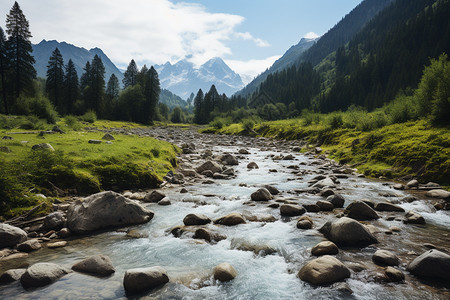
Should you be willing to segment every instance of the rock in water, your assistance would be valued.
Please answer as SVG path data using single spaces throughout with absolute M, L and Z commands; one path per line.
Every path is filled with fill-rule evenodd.
M 0 277 L 0 285 L 9 283 L 20 280 L 21 276 L 25 273 L 26 269 L 10 269 L 3 273 Z
M 222 163 L 225 165 L 237 165 L 239 164 L 238 161 L 233 155 L 229 154 L 225 154 L 221 159 Z
M 405 214 L 405 219 L 402 221 L 407 224 L 409 223 L 412 224 L 425 224 L 425 220 L 422 215 L 419 214 L 419 213 L 412 211 L 410 211 Z
M 272 199 L 273 199 L 272 195 L 269 191 L 269 190 L 265 188 L 260 188 L 262 189 L 259 189 L 255 192 L 251 194 L 251 200 L 256 201 L 268 201 Z
M 22 276 L 21 275 L 20 282 L 24 288 L 35 287 L 41 287 L 49 284 L 57 280 L 70 272 L 70 271 L 56 264 L 52 263 L 36 263 L 28 268 Z
M 158 266 L 153 267 L 143 268 L 130 269 L 125 272 L 123 284 L 126 291 L 132 293 L 145 291 L 163 285 L 168 282 L 169 282 L 169 278 L 167 274 L 166 270 Z
M 211 222 L 210 218 L 202 214 L 187 214 L 183 220 L 183 222 L 186 226 L 199 225 L 203 225 L 207 224 Z
M 73 265 L 72 268 L 74 271 L 92 274 L 102 276 L 107 276 L 115 272 L 115 269 L 109 257 L 102 255 L 94 255 L 83 260 Z
M 333 242 L 329 241 L 323 241 L 314 246 L 311 250 L 311 254 L 315 256 L 331 255 L 335 255 L 339 253 L 339 250 L 337 246 Z
M 385 273 L 386 276 L 389 281 L 394 282 L 399 282 L 404 280 L 405 278 L 405 276 L 402 271 L 401 271 L 390 266 L 386 268 Z
M 298 276 L 301 280 L 308 282 L 315 285 L 323 285 L 332 283 L 343 280 L 346 278 L 350 277 L 350 270 L 340 261 L 334 257 L 329 255 L 325 255 L 320 257 L 309 262 L 299 271 Z
M 72 233 L 80 234 L 104 228 L 113 227 L 119 227 L 129 225 L 145 223 L 151 220 L 155 214 L 151 211 L 146 209 L 136 202 L 126 198 L 119 194 L 111 191 L 106 191 L 89 196 L 81 201 L 79 200 L 73 203 L 69 208 L 67 214 L 67 226 Z
M 213 275 L 215 279 L 224 282 L 229 281 L 233 279 L 237 276 L 237 272 L 234 268 L 233 266 L 228 263 L 222 263 L 220 264 L 214 268 Z
M 27 236 L 26 232 L 19 228 L 8 224 L 2 223 L 0 223 L 0 249 L 8 247 L 12 247 L 19 243 L 21 243 L 27 240 Z
M 385 250 L 377 250 L 372 257 L 373 262 L 377 264 L 377 265 L 388 266 L 397 266 L 400 262 L 398 257 L 396 255 L 389 251 Z
M 45 217 L 44 222 L 44 228 L 48 230 L 57 230 L 55 231 L 62 229 L 64 226 L 65 220 L 63 215 L 60 211 L 56 211 L 56 212 L 51 213 Z
M 155 190 L 150 193 L 146 194 L 143 200 L 145 202 L 147 202 L 156 203 L 160 201 L 166 197 L 166 195 L 160 192 Z
M 30 239 L 32 240 L 28 240 L 22 243 L 17 245 L 17 249 L 22 252 L 31 252 L 39 249 L 43 247 L 42 246 L 37 239 Z
M 216 220 L 214 223 L 223 225 L 228 226 L 232 226 L 240 224 L 245 224 L 246 222 L 242 215 L 238 213 L 232 213 L 228 215 L 227 215 Z
M 391 203 L 385 202 L 380 202 L 382 203 L 377 203 L 375 206 L 375 210 L 378 211 L 387 211 L 400 212 L 404 212 L 404 209 L 401 207 L 397 205 L 395 205 Z
M 213 173 L 220 173 L 222 172 L 222 168 L 218 163 L 211 161 L 207 161 L 200 166 L 196 168 L 196 172 L 200 174 L 203 172 L 208 170 L 212 172 Z
M 280 206 L 280 214 L 283 216 L 299 216 L 305 213 L 306 211 L 307 210 L 303 207 L 299 205 L 291 204 L 284 204 Z
M 340 246 L 363 247 L 371 244 L 378 243 L 378 241 L 369 231 L 366 227 L 357 221 L 346 217 L 343 217 L 337 220 L 328 222 L 321 228 L 318 230 L 327 238 L 333 242 Z
M 378 219 L 379 217 L 377 213 L 368 205 L 365 202 L 361 201 L 355 201 L 348 205 L 345 211 L 346 212 L 348 217 L 353 219 L 360 220 L 369 220 Z
M 344 206 L 345 200 L 343 196 L 339 194 L 336 194 L 328 196 L 326 200 L 330 202 L 334 205 L 334 207 L 338 208 L 342 208 Z
M 407 269 L 414 275 L 432 278 L 445 281 L 448 283 L 450 280 L 450 255 L 442 252 L 435 249 L 433 249 L 424 253 L 415 259 L 408 265 Z

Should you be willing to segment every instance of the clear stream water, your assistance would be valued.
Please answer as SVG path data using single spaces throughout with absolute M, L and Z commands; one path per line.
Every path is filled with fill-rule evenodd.
M 215 180 L 214 184 L 193 183 L 185 186 L 189 193 L 180 194 L 181 186 L 165 187 L 163 191 L 173 203 L 169 206 L 160 206 L 156 204 L 143 204 L 156 213 L 150 223 L 131 227 L 148 234 L 148 238 L 128 239 L 123 232 L 111 231 L 69 241 L 69 246 L 57 249 L 42 249 L 29 255 L 26 263 L 53 262 L 69 268 L 76 262 L 90 255 L 103 254 L 110 257 L 117 271 L 111 277 L 101 278 L 73 272 L 54 283 L 43 288 L 24 290 L 18 282 L 0 288 L 0 299 L 114 299 L 127 297 L 122 283 L 124 272 L 128 269 L 140 267 L 161 266 L 167 270 L 171 281 L 164 286 L 141 295 L 128 296 L 132 298 L 143 296 L 159 299 L 449 299 L 449 291 L 443 287 L 430 285 L 420 281 L 406 271 L 406 265 L 418 255 L 426 251 L 423 243 L 432 243 L 443 249 L 449 249 L 450 213 L 442 211 L 435 212 L 433 206 L 423 200 L 400 204 L 405 210 L 415 210 L 425 217 L 427 226 L 402 224 L 403 213 L 380 213 L 380 220 L 368 222 L 382 231 L 376 235 L 381 243 L 361 249 L 341 250 L 337 257 L 344 262 L 361 262 L 368 268 L 358 273 L 354 272 L 346 282 L 353 291 L 352 295 L 343 294 L 332 287 L 314 287 L 300 280 L 297 276 L 298 271 L 311 258 L 310 249 L 325 238 L 317 230 L 328 220 L 335 218 L 335 213 L 307 213 L 315 222 L 312 230 L 300 230 L 296 228 L 296 218 L 281 217 L 278 209 L 269 208 L 266 203 L 256 203 L 255 207 L 247 204 L 251 193 L 264 184 L 274 185 L 283 193 L 275 199 L 287 199 L 301 203 L 317 201 L 323 197 L 294 191 L 308 187 L 308 181 L 321 172 L 320 165 L 310 165 L 314 158 L 296 153 L 293 161 L 271 160 L 270 155 L 279 153 L 249 147 L 251 154 L 239 157 L 239 165 L 235 167 L 237 177 L 230 180 Z M 202 213 L 214 219 L 232 212 L 239 212 L 246 215 L 263 216 L 270 214 L 278 219 L 272 223 L 253 222 L 231 227 L 206 225 L 228 238 L 215 244 L 204 243 L 187 235 L 177 238 L 170 234 L 170 229 L 182 223 L 183 218 L 190 213 Z M 352 201 L 364 198 L 374 201 L 396 201 L 406 196 L 406 192 L 394 190 L 383 182 L 350 176 L 346 179 L 340 179 L 339 191 L 346 199 L 345 207 Z M 371 262 L 372 254 L 378 249 L 390 250 L 400 256 L 401 264 L 399 268 L 407 275 L 405 283 L 386 283 L 378 279 L 384 270 Z M 226 283 L 213 282 L 210 271 L 221 262 L 228 262 L 236 268 L 238 275 L 233 281 Z M 258 255 L 251 251 L 238 250 L 236 245 L 243 244 L 269 246 L 277 251 L 272 255 Z M 210 146 L 214 152 L 236 153 L 241 146 Z M 391 226 L 399 226 L 403 231 L 390 235 L 383 233 Z M 257 162 L 260 169 L 248 170 L 245 166 L 251 161 Z M 293 174 L 292 165 L 299 166 L 304 175 Z M 380 192 L 393 193 L 397 196 L 387 198 L 380 196 Z M 396 216 L 395 220 L 387 221 L 386 216 Z M 195 167 L 197 163 L 194 155 L 191 161 Z M 268 172 L 275 168 L 278 172 Z M 248 186 L 240 186 L 243 182 Z

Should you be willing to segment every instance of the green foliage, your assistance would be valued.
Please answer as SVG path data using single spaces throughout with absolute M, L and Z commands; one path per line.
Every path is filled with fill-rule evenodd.
M 384 107 L 384 110 L 389 117 L 391 124 L 396 123 L 402 123 L 407 121 L 417 119 L 417 113 L 416 104 L 412 96 L 399 95 L 398 97 Z
M 66 115 L 64 119 L 66 125 L 70 128 L 75 131 L 79 131 L 82 127 L 81 123 L 78 120 L 78 118 L 72 115 Z
M 215 117 L 214 120 L 209 123 L 209 126 L 214 128 L 217 129 L 221 129 L 225 126 L 227 126 L 231 124 L 231 119 L 230 117 L 226 118 L 222 117 Z
M 65 113 L 67 104 L 63 103 L 64 83 L 64 63 L 62 55 L 57 47 L 55 49 L 49 59 L 47 67 L 47 76 L 45 88 L 48 97 L 53 104 L 58 110 L 59 113 Z
M 84 115 L 80 116 L 80 119 L 85 122 L 87 122 L 93 124 L 97 120 L 97 116 L 94 110 L 88 110 Z
M 172 113 L 171 117 L 171 121 L 174 123 L 184 123 L 185 121 L 185 116 L 183 112 L 179 106 L 175 107 Z
M 336 112 L 327 116 L 327 122 L 328 126 L 332 129 L 337 129 L 342 127 L 344 122 L 343 121 L 342 113 L 338 112 Z
M 47 122 L 51 124 L 55 124 L 58 118 L 58 115 L 50 101 L 45 97 L 41 95 L 37 95 L 36 97 L 28 97 L 23 94 L 21 94 L 17 101 L 16 106 L 16 110 L 19 114 L 28 115 L 34 115 L 40 118 L 46 119 Z

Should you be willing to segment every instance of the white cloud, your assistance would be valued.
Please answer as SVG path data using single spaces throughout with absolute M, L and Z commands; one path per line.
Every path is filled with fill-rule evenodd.
M 241 77 L 245 84 L 249 83 L 255 77 L 266 70 L 268 68 L 278 59 L 282 56 L 278 55 L 276 56 L 272 56 L 265 59 L 258 60 L 254 59 L 246 61 L 234 60 L 226 60 L 226 62 L 230 67 L 232 69 L 236 72 L 241 75 Z
M 318 38 L 319 36 L 319 35 L 313 32 L 309 32 L 307 33 L 306 33 L 304 37 L 307 38 L 311 39 Z
M 63 0 L 21 0 L 20 5 L 30 23 L 30 29 L 33 35 L 32 42 L 38 44 L 42 39 L 64 41 L 87 48 L 100 47 L 120 67 L 126 66 L 130 60 L 134 59 L 138 62 L 163 63 L 167 61 L 175 62 L 187 56 L 192 55 L 191 61 L 195 64 L 200 64 L 213 57 L 223 57 L 232 55 L 232 51 L 228 44 L 232 40 L 248 40 L 260 47 L 266 47 L 270 45 L 264 40 L 254 37 L 249 32 L 240 32 L 235 28 L 245 20 L 243 16 L 229 14 L 208 12 L 203 5 L 188 3 L 174 3 L 169 0 L 79 0 L 75 1 Z M 0 11 L 9 12 L 14 0 L 0 2 Z M 0 19 L 2 25 L 5 19 Z

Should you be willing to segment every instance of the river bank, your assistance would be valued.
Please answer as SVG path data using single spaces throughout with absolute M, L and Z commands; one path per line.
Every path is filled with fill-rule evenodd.
M 44 247 L 10 263 L 8 268 L 30 265 L 40 262 L 52 262 L 68 268 L 78 261 L 92 255 L 108 255 L 115 268 L 115 273 L 105 279 L 74 272 L 43 288 L 24 290 L 19 281 L 0 287 L 2 298 L 109 298 L 125 298 L 127 294 L 122 283 L 126 271 L 132 268 L 161 266 L 166 270 L 170 280 L 167 284 L 139 295 L 159 298 L 220 299 L 252 298 L 273 299 L 347 298 L 362 299 L 372 298 L 383 299 L 447 299 L 449 295 L 448 287 L 440 281 L 425 279 L 412 274 L 406 267 L 421 254 L 434 247 L 446 254 L 450 246 L 450 216 L 448 211 L 434 209 L 436 203 L 446 201 L 427 197 L 424 191 L 414 190 L 414 199 L 409 191 L 394 189 L 395 183 L 365 178 L 350 167 L 339 164 L 314 151 L 300 153 L 303 142 L 271 139 L 198 134 L 195 129 L 165 128 L 131 129 L 130 133 L 136 135 L 148 134 L 178 145 L 183 151 L 178 160 L 178 168 L 174 175 L 168 174 L 162 187 L 156 190 L 166 196 L 161 199 L 164 203 L 148 203 L 144 199 L 154 191 L 147 189 L 124 191 L 123 195 L 138 202 L 144 207 L 155 212 L 150 222 L 141 225 L 129 226 L 117 231 L 96 232 L 85 236 L 51 239 L 68 241 L 67 245 L 60 248 L 49 248 L 46 240 L 38 234 Z M 343 286 L 340 282 L 316 286 L 299 279 L 296 274 L 315 257 L 310 253 L 313 247 L 326 239 L 321 229 L 326 223 L 349 217 L 349 204 L 361 201 L 374 207 L 378 218 L 361 222 L 379 242 L 363 246 L 340 246 L 335 257 L 346 265 L 350 273 Z M 386 266 L 375 263 L 373 257 L 377 250 L 391 251 L 400 261 L 394 267 L 406 277 L 398 283 L 394 283 L 386 277 Z M 222 262 L 228 262 L 237 270 L 237 277 L 230 282 L 222 283 L 214 279 L 211 271 Z M 191 227 L 183 221 L 188 214 L 201 214 L 216 222 Z M 241 215 L 243 221 L 233 227 L 222 224 L 223 217 L 233 213 Z M 406 212 L 412 210 L 422 216 L 425 224 L 408 224 Z M 263 201 L 256 201 L 253 194 L 265 186 L 270 186 L 270 197 Z M 286 214 L 285 207 L 303 207 L 302 216 Z M 194 236 L 198 228 L 210 233 L 210 241 Z M 341 195 L 344 202 L 342 206 L 326 200 L 332 195 Z M 312 223 L 310 229 L 299 229 L 298 218 L 307 217 L 302 220 Z M 380 210 L 379 203 L 388 203 L 397 207 L 397 211 Z M 219 169 L 199 168 L 208 162 Z M 126 235 L 134 230 L 141 234 Z M 62 207 L 56 207 L 63 213 Z

